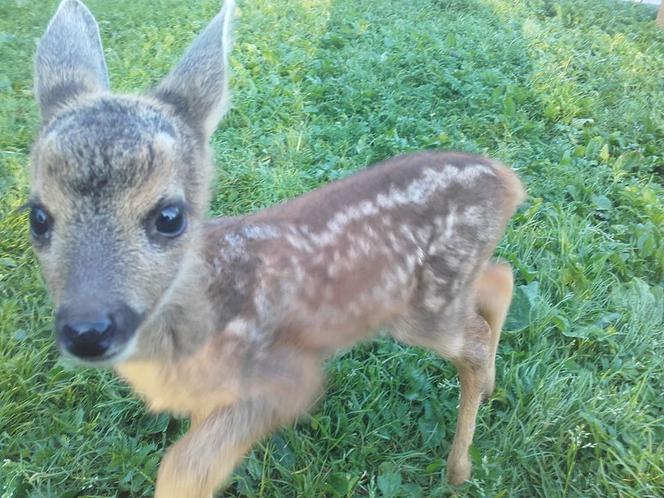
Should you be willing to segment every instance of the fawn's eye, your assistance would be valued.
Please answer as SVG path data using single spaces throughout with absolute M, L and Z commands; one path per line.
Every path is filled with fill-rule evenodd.
M 39 207 L 32 207 L 29 216 L 30 228 L 32 235 L 36 238 L 40 238 L 47 234 L 51 227 L 52 223 L 52 219 L 45 210 Z
M 154 224 L 157 231 L 160 234 L 167 237 L 174 238 L 182 234 L 185 227 L 185 215 L 183 207 L 177 204 L 173 204 L 165 207 L 160 210 L 155 217 Z

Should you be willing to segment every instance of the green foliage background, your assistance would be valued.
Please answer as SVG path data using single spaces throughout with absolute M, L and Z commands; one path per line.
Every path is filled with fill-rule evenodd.
M 515 299 L 499 351 L 497 392 L 481 410 L 473 453 L 474 479 L 455 492 L 442 479 L 455 422 L 458 387 L 453 368 L 430 354 L 383 339 L 362 345 L 329 362 L 329 394 L 308 417 L 258 444 L 234 476 L 226 493 L 231 496 L 284 497 L 301 496 L 436 497 L 453 495 L 499 497 L 664 496 L 664 191 L 664 30 L 655 29 L 653 8 L 618 1 L 391 0 L 242 0 L 233 59 L 234 108 L 213 138 L 218 165 L 213 214 L 245 213 L 287 199 L 389 156 L 426 147 L 480 151 L 514 166 L 526 183 L 530 198 L 515 217 L 498 253 L 514 265 L 517 282 Z M 52 339 L 52 311 L 29 246 L 25 215 L 15 211 L 27 196 L 28 151 L 39 121 L 31 89 L 32 52 L 57 4 L 53 1 L 0 0 L 0 497 L 150 496 L 162 451 L 184 431 L 188 423 L 149 413 L 110 372 L 73 369 L 59 361 Z M 89 5 L 99 20 L 113 86 L 122 92 L 148 88 L 162 76 L 220 7 L 216 1 L 138 0 L 89 0 Z

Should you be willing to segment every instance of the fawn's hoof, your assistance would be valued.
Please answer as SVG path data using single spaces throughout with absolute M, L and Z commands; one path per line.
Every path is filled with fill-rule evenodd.
M 452 463 L 448 461 L 447 474 L 447 479 L 450 484 L 454 486 L 457 486 L 462 484 L 470 479 L 472 466 L 469 460 L 464 462 L 460 461 Z

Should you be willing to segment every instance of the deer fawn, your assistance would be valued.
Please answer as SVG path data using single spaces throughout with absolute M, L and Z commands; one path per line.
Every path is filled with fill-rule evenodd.
M 179 64 L 147 95 L 111 94 L 97 23 L 80 0 L 63 0 L 39 44 L 36 59 L 36 92 L 43 122 L 31 156 L 30 226 L 33 244 L 56 309 L 57 342 L 63 354 L 90 366 L 113 366 L 155 410 L 164 410 L 192 417 L 191 430 L 168 451 L 159 469 L 156 497 L 210 497 L 256 440 L 307 411 L 322 389 L 321 362 L 339 349 L 370 338 L 378 327 L 405 343 L 430 348 L 454 363 L 460 376 L 461 396 L 457 427 L 447 467 L 449 481 L 457 485 L 470 477 L 469 451 L 480 401 L 494 388 L 496 348 L 513 289 L 510 267 L 489 260 L 509 218 L 525 195 L 514 172 L 495 161 L 472 154 L 429 152 L 400 156 L 276 207 L 243 217 L 206 219 L 213 165 L 208 140 L 227 108 L 232 1 L 227 1 L 221 12 L 198 37 Z

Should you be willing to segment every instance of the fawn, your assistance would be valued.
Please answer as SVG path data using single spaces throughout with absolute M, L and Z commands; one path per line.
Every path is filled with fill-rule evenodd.
M 457 427 L 447 467 L 449 481 L 456 485 L 470 478 L 469 450 L 480 400 L 494 389 L 496 347 L 513 290 L 511 268 L 489 260 L 511 216 L 525 195 L 515 173 L 496 161 L 467 153 L 423 152 L 394 158 L 283 204 L 247 216 L 206 219 L 213 165 L 208 140 L 227 108 L 233 2 L 227 0 L 221 12 L 196 39 L 179 64 L 147 95 L 112 95 L 96 20 L 79 0 L 63 0 L 39 43 L 36 59 L 36 92 L 43 123 L 31 154 L 30 228 L 33 245 L 55 308 L 56 339 L 63 354 L 90 366 L 113 366 L 152 408 L 192 417 L 191 430 L 168 451 L 161 464 L 156 485 L 157 498 L 210 497 L 256 440 L 307 411 L 322 389 L 321 363 L 338 349 L 369 338 L 379 328 L 404 343 L 430 348 L 455 364 L 460 378 L 461 396 Z

